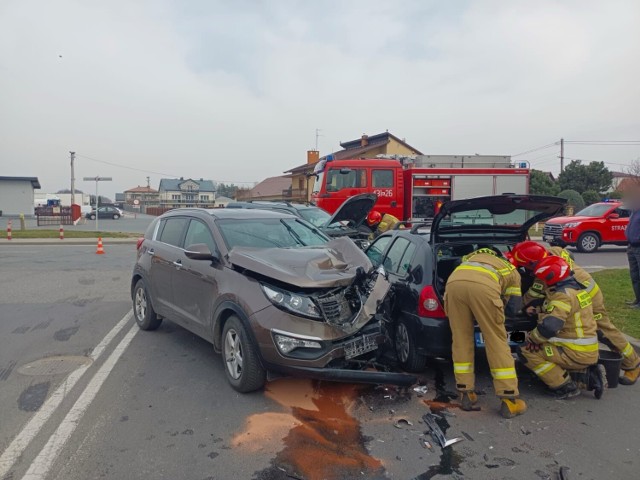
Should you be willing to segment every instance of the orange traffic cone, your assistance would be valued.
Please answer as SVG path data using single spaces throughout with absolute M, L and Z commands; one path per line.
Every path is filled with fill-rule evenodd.
M 97 249 L 96 254 L 105 254 L 101 237 L 99 237 L 98 240 Z

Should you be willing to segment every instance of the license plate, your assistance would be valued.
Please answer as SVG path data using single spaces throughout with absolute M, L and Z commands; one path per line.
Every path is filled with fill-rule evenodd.
M 345 358 L 350 359 L 362 355 L 362 354 L 376 350 L 379 347 L 376 340 L 377 336 L 375 333 L 374 335 L 366 335 L 347 342 L 344 346 Z
M 550 236 L 543 236 L 543 241 L 550 241 L 554 240 L 554 237 Z
M 476 347 L 484 347 L 485 343 L 483 335 L 481 332 L 475 332 L 475 343 Z M 511 346 L 517 346 L 522 344 L 522 342 L 517 342 L 513 340 L 513 335 L 517 336 L 523 332 L 508 332 L 508 337 L 509 339 L 508 344 Z M 523 339 L 525 334 L 522 334 Z

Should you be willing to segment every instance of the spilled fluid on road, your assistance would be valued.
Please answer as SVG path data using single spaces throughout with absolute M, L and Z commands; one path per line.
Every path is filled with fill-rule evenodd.
M 294 479 L 315 480 L 340 480 L 358 478 L 385 479 L 384 468 L 381 462 L 368 454 L 359 422 L 350 414 L 355 402 L 364 387 L 347 384 L 316 382 L 308 380 L 283 379 L 269 384 L 266 388 L 267 396 L 290 410 L 273 425 L 276 433 L 269 433 L 273 437 L 282 436 L 282 449 L 275 454 L 271 467 L 256 473 L 255 478 L 262 480 Z M 261 435 L 273 431 L 267 427 L 274 419 L 271 413 L 252 415 L 247 421 L 247 427 L 254 430 L 258 435 L 249 435 L 247 429 L 234 438 L 234 445 L 244 445 L 243 439 L 251 438 L 251 445 Z

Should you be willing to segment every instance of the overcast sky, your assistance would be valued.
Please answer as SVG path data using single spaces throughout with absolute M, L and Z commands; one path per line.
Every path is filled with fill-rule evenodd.
M 322 154 L 338 149 L 340 142 L 388 130 L 428 154 L 516 154 L 559 140 L 640 140 L 640 1 L 571 1 L 323 1 L 111 0 L 107 2 L 0 0 L 0 175 L 38 175 L 45 192 L 69 187 L 69 149 L 77 152 L 78 189 L 93 189 L 80 178 L 98 174 L 115 178 L 104 190 L 108 195 L 145 182 L 148 174 L 156 189 L 162 174 L 238 182 L 256 182 L 304 162 L 306 150 L 315 146 L 315 128 L 323 129 L 318 143 Z M 567 145 L 567 157 L 608 161 L 614 170 L 640 156 L 640 147 Z M 531 160 L 537 168 L 558 171 L 558 146 L 518 157 Z M 103 164 L 92 159 L 124 165 L 141 171 Z

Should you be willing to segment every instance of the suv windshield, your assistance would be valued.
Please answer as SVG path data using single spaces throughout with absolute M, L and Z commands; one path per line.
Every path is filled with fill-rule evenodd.
M 613 207 L 609 204 L 592 204 L 575 214 L 575 216 L 586 217 L 599 217 L 603 215 Z
M 270 218 L 266 219 L 254 219 L 246 220 L 230 219 L 218 220 L 217 223 L 228 248 L 241 247 L 270 248 L 276 247 L 281 248 L 294 248 L 306 246 L 324 245 L 329 239 L 325 235 L 301 221 L 293 218 Z
M 317 227 L 323 227 L 331 217 L 327 212 L 319 208 L 304 208 L 298 210 L 299 214 L 306 220 L 312 224 Z

